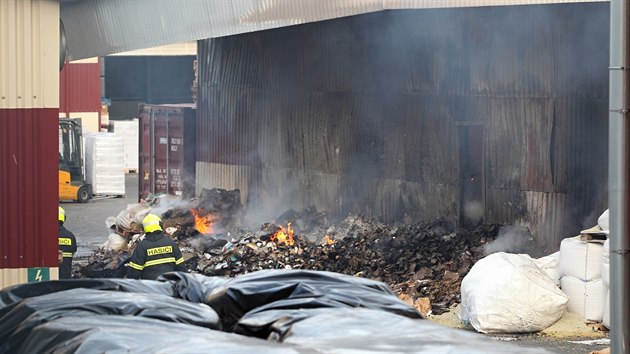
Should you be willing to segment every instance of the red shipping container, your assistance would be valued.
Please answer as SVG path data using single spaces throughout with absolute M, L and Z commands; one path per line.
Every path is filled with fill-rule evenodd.
M 139 199 L 146 199 L 149 195 L 162 193 L 187 198 L 193 197 L 195 193 L 195 135 L 196 113 L 195 104 L 154 105 L 141 104 L 139 109 L 140 113 L 139 130 Z

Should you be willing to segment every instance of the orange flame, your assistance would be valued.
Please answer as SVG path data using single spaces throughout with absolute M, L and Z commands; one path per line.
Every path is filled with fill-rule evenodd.
M 199 209 L 191 209 L 192 212 L 195 218 L 195 226 L 196 230 L 202 234 L 210 234 L 213 232 L 212 228 L 212 224 L 216 221 L 216 217 L 210 213 L 202 216 Z
M 328 235 L 325 235 L 324 239 L 322 243 L 324 245 L 331 245 L 335 243 L 336 242 L 333 238 Z
M 294 230 L 290 228 L 291 223 L 288 223 L 287 229 L 286 229 L 281 226 L 280 227 L 280 231 L 276 232 L 271 238 L 271 240 L 277 242 L 275 243 L 279 244 L 283 243 L 288 246 L 292 246 L 294 243 Z

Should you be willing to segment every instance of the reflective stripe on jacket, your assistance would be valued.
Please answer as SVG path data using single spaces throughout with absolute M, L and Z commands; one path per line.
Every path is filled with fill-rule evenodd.
M 179 248 L 175 242 L 159 231 L 146 234 L 145 239 L 139 243 L 133 253 L 127 269 L 127 278 L 155 279 L 160 275 L 166 272 L 175 271 L 183 271 L 185 270 L 181 265 L 184 261 L 183 257 Z
M 59 249 L 62 253 L 63 259 L 60 264 L 59 271 L 59 279 L 67 279 L 71 278 L 72 270 L 72 259 L 74 254 L 77 250 L 77 246 L 76 239 L 73 233 L 65 228 L 63 225 L 59 225 L 58 238 L 58 245 Z

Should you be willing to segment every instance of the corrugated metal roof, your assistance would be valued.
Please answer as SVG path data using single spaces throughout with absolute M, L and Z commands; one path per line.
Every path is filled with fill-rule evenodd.
M 85 1 L 62 2 L 61 16 L 64 23 L 69 54 L 72 58 L 77 59 L 111 54 L 173 43 L 232 35 L 373 12 L 396 9 L 414 9 L 539 4 L 582 2 L 594 2 L 582 0 L 300 0 L 242 0 L 238 1 L 192 0 L 182 2 L 177 0 L 145 1 L 133 1 L 111 0 Z
M 130 51 L 113 54 L 111 55 L 115 56 L 196 56 L 197 52 L 197 41 L 188 41 L 187 42 L 171 44 L 155 47 Z

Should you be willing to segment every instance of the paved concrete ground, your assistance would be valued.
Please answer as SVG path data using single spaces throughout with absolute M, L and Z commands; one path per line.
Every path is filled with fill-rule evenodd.
M 597 330 L 590 326 L 587 326 L 583 318 L 577 314 L 565 313 L 560 320 L 559 320 L 550 327 L 538 333 L 526 334 L 492 334 L 487 336 L 499 341 L 506 341 L 519 346 L 534 347 L 544 348 L 554 353 L 563 354 L 587 354 L 594 350 L 598 350 L 610 346 L 609 333 Z M 470 325 L 464 325 L 459 318 L 459 314 L 461 310 L 460 304 L 452 308 L 449 312 L 439 316 L 432 315 L 428 317 L 435 322 L 453 328 L 476 332 Z
M 126 197 L 102 198 L 96 198 L 84 204 L 65 202 L 60 205 L 65 209 L 67 218 L 65 226 L 74 233 L 77 239 L 78 251 L 76 256 L 81 257 L 90 253 L 107 240 L 109 233 L 105 223 L 106 219 L 111 216 L 117 216 L 120 211 L 126 209 L 128 204 L 138 203 L 138 174 L 127 174 L 125 180 Z

